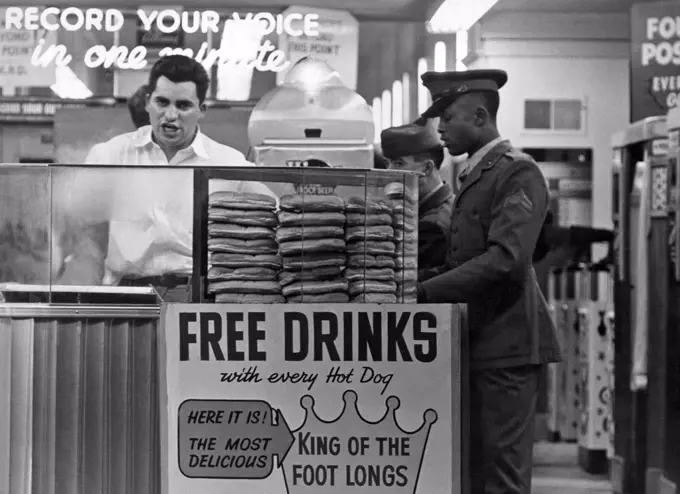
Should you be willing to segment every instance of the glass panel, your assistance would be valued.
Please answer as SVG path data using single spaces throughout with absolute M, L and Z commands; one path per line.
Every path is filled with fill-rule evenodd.
M 61 267 L 52 277 L 52 301 L 64 303 L 92 303 L 117 305 L 139 303 L 139 299 L 156 300 L 152 287 L 163 287 L 157 291 L 164 298 L 168 289 L 183 291 L 186 295 L 185 299 L 175 301 L 189 301 L 189 284 L 192 271 L 193 173 L 191 169 L 131 167 L 77 167 L 55 166 L 52 173 L 53 197 L 52 230 L 60 240 L 61 258 L 54 261 Z M 170 280 L 153 280 L 161 276 L 170 277 Z
M 251 199 L 243 196 L 234 198 L 232 194 L 213 193 L 205 203 L 202 225 L 208 230 L 202 235 L 207 243 L 205 265 L 195 268 L 207 274 L 203 287 L 207 301 L 273 303 L 391 303 L 416 301 L 417 251 L 417 175 L 387 171 L 303 168 L 295 171 L 281 168 L 258 168 L 257 172 L 226 169 L 218 173 L 208 169 L 211 185 L 217 176 L 251 180 L 249 190 L 257 191 L 256 185 L 266 184 L 279 198 L 278 206 L 263 199 L 252 216 L 260 219 L 260 226 L 254 226 L 240 210 Z M 259 280 L 248 283 L 254 292 L 247 292 L 244 282 L 256 276 Z
M 525 129 L 537 129 L 546 130 L 551 128 L 551 101 L 527 100 L 525 102 L 525 124 L 524 122 Z
M 553 105 L 554 123 L 553 128 L 556 130 L 582 130 L 582 103 L 578 100 L 556 100 Z
M 417 273 L 417 174 L 381 170 L 301 168 L 234 167 L 202 169 L 205 179 L 195 183 L 193 168 L 101 167 L 54 166 L 52 177 L 52 232 L 59 240 L 51 279 L 52 301 L 71 302 L 72 293 L 78 292 L 78 303 L 87 298 L 102 304 L 123 304 L 131 297 L 153 294 L 152 287 L 167 301 L 190 301 L 191 280 L 200 278 L 200 296 L 207 301 L 264 303 L 269 302 L 415 302 L 415 284 Z M 166 284 L 179 283 L 184 280 L 171 294 Z M 184 294 L 185 300 L 175 300 L 178 290 Z M 194 204 L 201 204 L 195 215 Z
M 50 169 L 46 166 L 1 165 L 0 170 L 0 241 L 0 292 L 5 301 L 13 301 L 13 285 L 20 284 L 41 285 L 43 293 L 47 294 L 50 279 L 51 251 L 54 240 L 50 234 Z

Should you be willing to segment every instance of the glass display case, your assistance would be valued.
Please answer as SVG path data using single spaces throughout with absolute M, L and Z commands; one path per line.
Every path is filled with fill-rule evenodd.
M 199 169 L 177 167 L 71 166 L 61 165 L 3 166 L 3 204 L 0 240 L 0 291 L 7 302 L 40 303 L 95 303 L 100 305 L 153 304 L 164 296 L 149 285 L 125 281 L 172 276 L 186 279 L 187 301 L 246 303 L 322 302 L 416 303 L 418 228 L 418 174 L 383 170 L 245 167 L 215 167 Z
M 51 213 L 50 193 L 51 187 L 49 166 L 31 165 L 0 166 L 0 199 L 2 203 L 0 210 L 0 282 L 20 284 L 48 284 L 50 280 L 50 271 L 52 242 L 50 221 Z
M 255 171 L 250 168 L 204 169 L 196 172 L 194 268 L 194 295 L 201 294 L 196 302 L 265 303 L 416 303 L 417 295 L 418 197 L 417 174 L 382 170 L 266 167 L 258 167 Z M 233 182 L 252 185 L 247 187 L 219 186 Z M 254 183 L 273 191 L 257 190 Z
M 5 393 L 0 395 L 0 428 L 14 432 L 0 469 L 7 473 L 8 492 L 47 492 L 56 484 L 59 492 L 125 492 L 135 494 L 158 493 L 161 464 L 158 346 L 166 331 L 160 318 L 160 300 L 167 300 L 156 286 L 126 286 L 125 279 L 169 275 L 194 280 L 186 285 L 195 301 L 253 301 L 249 277 L 265 274 L 276 284 L 276 300 L 309 302 L 320 299 L 327 287 L 341 287 L 325 298 L 361 301 L 416 301 L 411 287 L 415 286 L 418 206 L 417 175 L 386 171 L 335 169 L 269 169 L 255 166 L 205 169 L 104 166 L 1 166 L 2 201 L 0 246 L 1 302 L 0 360 L 8 363 Z M 232 260 L 258 260 L 277 259 L 268 266 L 238 266 Z M 320 185 L 327 195 L 309 194 L 310 184 Z M 265 296 L 272 283 L 256 288 Z M 460 361 L 459 353 L 452 353 L 452 363 Z M 455 325 L 453 335 L 466 333 Z M 462 325 L 460 314 L 451 319 Z

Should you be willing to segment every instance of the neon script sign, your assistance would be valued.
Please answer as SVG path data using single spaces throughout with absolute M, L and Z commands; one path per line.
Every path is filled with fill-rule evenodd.
M 54 31 L 61 29 L 72 32 L 78 30 L 116 32 L 123 28 L 125 20 L 123 13 L 116 9 L 103 10 L 94 8 L 84 9 L 69 7 L 62 10 L 56 7 L 41 9 L 37 7 L 20 8 L 8 7 L 1 25 L 4 30 L 35 31 L 39 30 Z M 205 41 L 196 53 L 191 49 L 167 47 L 160 50 L 159 56 L 179 54 L 193 58 L 208 68 L 216 64 L 244 66 L 264 71 L 280 72 L 291 66 L 284 52 L 277 49 L 269 40 L 261 41 L 257 50 L 235 51 L 233 45 L 239 39 L 234 39 L 219 48 L 210 48 Z M 255 14 L 249 13 L 242 16 L 236 13 L 224 21 L 222 27 L 223 35 L 230 33 L 232 37 L 244 36 L 261 38 L 272 33 L 314 37 L 319 35 L 319 14 L 290 14 L 285 16 L 262 12 Z M 182 31 L 186 33 L 220 33 L 220 15 L 212 10 L 178 12 L 174 10 L 146 11 L 139 9 L 136 14 L 144 30 L 148 32 L 154 30 L 167 34 Z M 85 52 L 83 61 L 88 68 L 115 66 L 122 69 L 144 69 L 148 64 L 146 47 L 141 45 L 133 47 L 94 45 Z M 40 40 L 31 55 L 31 63 L 35 66 L 46 67 L 50 65 L 66 66 L 73 60 L 64 44 L 46 45 L 45 40 Z

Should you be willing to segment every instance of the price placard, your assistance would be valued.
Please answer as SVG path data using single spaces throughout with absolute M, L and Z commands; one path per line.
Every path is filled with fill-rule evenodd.
M 665 156 L 668 154 L 669 144 L 669 139 L 658 139 L 653 141 L 652 142 L 652 156 Z

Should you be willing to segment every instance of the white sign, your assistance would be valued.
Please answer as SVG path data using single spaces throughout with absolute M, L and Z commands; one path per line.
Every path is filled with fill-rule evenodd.
M 59 30 L 76 31 L 80 29 L 118 33 L 124 24 L 124 15 L 120 10 L 80 9 L 76 7 L 69 7 L 63 10 L 56 7 L 50 7 L 42 11 L 36 7 L 8 7 L 0 23 L 0 27 L 6 30 L 55 32 Z M 191 49 L 166 47 L 160 50 L 160 56 L 179 54 L 193 58 L 206 67 L 210 67 L 216 64 L 253 68 L 262 71 L 278 72 L 288 69 L 291 63 L 287 60 L 283 51 L 278 49 L 267 39 L 256 51 L 222 53 L 221 50 L 211 49 L 205 41 L 196 53 Z M 144 30 L 153 33 L 151 37 L 179 32 L 190 33 L 219 33 L 220 15 L 215 11 L 179 11 L 175 9 L 153 10 L 137 9 L 137 16 Z M 256 31 L 260 37 L 273 33 L 295 37 L 301 35 L 308 37 L 319 35 L 318 22 L 319 15 L 311 11 L 305 15 L 292 13 L 287 15 L 280 14 L 276 15 L 266 12 L 241 14 L 233 13 L 231 19 L 226 20 L 223 30 L 232 29 L 235 23 Z M 89 48 L 84 55 L 84 62 L 87 67 L 94 68 L 144 69 L 147 65 L 147 46 L 140 45 L 133 47 L 96 45 Z M 60 67 L 68 66 L 73 59 L 66 46 L 40 39 L 35 45 L 30 57 L 31 64 L 44 68 L 53 65 Z
M 324 61 L 338 72 L 343 83 L 352 90 L 356 90 L 357 82 L 359 51 L 359 23 L 350 13 L 342 10 L 321 9 L 298 6 L 292 6 L 284 11 L 284 16 L 296 14 L 300 15 L 319 14 L 319 20 L 318 34 L 314 36 L 305 35 L 293 37 L 286 33 L 279 35 L 278 48 L 286 54 L 286 58 L 293 65 L 302 58 L 309 57 Z M 285 78 L 285 71 L 277 73 L 277 84 L 281 84 Z
M 454 403 L 459 404 L 459 383 L 451 380 L 457 373 L 460 328 L 454 327 L 451 305 L 372 305 L 368 304 L 300 305 L 275 305 L 171 304 L 163 306 L 163 340 L 160 351 L 162 436 L 162 493 L 241 494 L 344 494 L 352 490 L 366 493 L 451 494 L 460 492 L 461 485 L 453 485 L 460 477 L 460 416 L 454 416 Z
M 5 14 L 7 9 L 0 9 L 0 86 L 3 90 L 3 96 L 14 95 L 15 87 L 48 87 L 55 83 L 56 74 L 54 67 L 45 68 L 34 66 L 31 62 L 32 54 L 42 39 L 44 43 L 53 44 L 57 42 L 56 33 L 43 29 L 37 30 L 5 28 Z
M 657 139 L 652 142 L 652 156 L 666 156 L 668 153 L 669 143 L 668 139 Z

